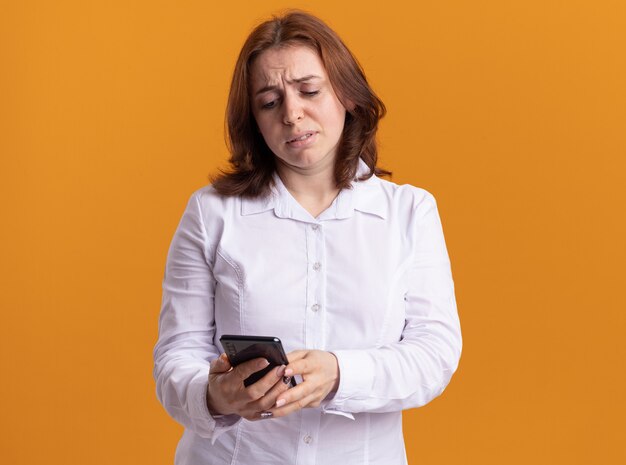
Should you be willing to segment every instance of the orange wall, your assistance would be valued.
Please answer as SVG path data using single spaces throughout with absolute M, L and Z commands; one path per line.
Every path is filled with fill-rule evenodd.
M 382 161 L 400 183 L 409 182 L 430 190 L 438 199 L 452 261 L 465 342 L 461 366 L 443 397 L 424 408 L 405 413 L 407 449 L 412 464 L 626 464 L 626 371 L 624 279 L 626 114 L 626 9 L 623 1 L 485 0 L 364 3 L 360 1 L 257 2 L 69 1 L 4 1 L 0 13 L 0 170 L 2 322 L 0 326 L 0 455 L 4 464 L 171 464 L 180 429 L 156 402 L 151 374 L 151 352 L 156 336 L 161 283 L 167 247 L 190 193 L 207 182 L 207 174 L 224 165 L 223 118 L 227 88 L 238 48 L 253 25 L 273 11 L 291 5 L 308 9 L 330 22 L 355 52 L 390 111 L 381 128 Z

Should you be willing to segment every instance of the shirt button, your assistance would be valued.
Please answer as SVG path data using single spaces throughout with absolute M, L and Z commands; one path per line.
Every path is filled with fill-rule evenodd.
M 319 229 L 319 225 L 315 224 L 313 226 L 312 224 L 312 228 L 315 232 L 316 231 Z
M 310 444 L 312 442 L 313 438 L 309 435 L 308 434 L 303 437 L 303 442 L 306 444 Z
M 315 312 L 316 312 L 320 309 L 320 305 L 319 304 L 315 304 L 311 306 L 311 310 Z
M 314 262 L 313 268 L 316 272 L 317 271 L 321 268 L 321 263 L 317 262 L 315 264 Z

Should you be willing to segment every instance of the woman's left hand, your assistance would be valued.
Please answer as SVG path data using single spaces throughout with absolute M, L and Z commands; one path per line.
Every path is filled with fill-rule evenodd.
M 319 350 L 298 350 L 288 354 L 289 363 L 284 374 L 288 376 L 301 375 L 303 381 L 293 388 L 289 389 L 278 396 L 275 408 L 268 410 L 276 417 L 286 416 L 303 408 L 317 408 L 331 391 L 336 391 L 339 384 L 339 369 L 337 359 L 332 353 Z

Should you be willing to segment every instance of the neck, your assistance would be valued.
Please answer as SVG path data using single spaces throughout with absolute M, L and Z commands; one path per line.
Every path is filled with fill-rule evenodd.
M 336 186 L 333 169 L 332 165 L 324 168 L 309 170 L 297 169 L 279 162 L 277 165 L 277 172 L 286 188 L 296 200 L 302 206 L 314 217 L 316 217 L 330 206 L 340 191 Z

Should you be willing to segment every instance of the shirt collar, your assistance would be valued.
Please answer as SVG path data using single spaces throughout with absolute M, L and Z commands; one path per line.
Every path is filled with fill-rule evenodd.
M 317 221 L 332 219 L 343 219 L 351 217 L 354 210 L 375 215 L 383 219 L 387 218 L 388 206 L 381 184 L 381 180 L 374 175 L 368 179 L 363 181 L 356 180 L 361 176 L 369 172 L 369 167 L 360 158 L 355 179 L 351 184 L 351 189 L 342 189 L 329 208 L 318 217 Z M 273 209 L 278 217 L 294 219 L 312 223 L 316 221 L 293 197 L 286 188 L 279 176 L 275 172 L 274 177 L 274 185 L 269 195 L 257 198 L 242 198 L 241 214 L 245 216 L 259 213 Z

